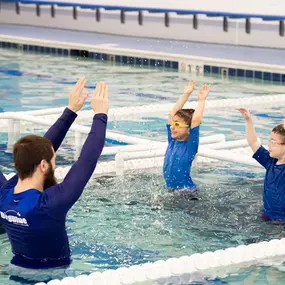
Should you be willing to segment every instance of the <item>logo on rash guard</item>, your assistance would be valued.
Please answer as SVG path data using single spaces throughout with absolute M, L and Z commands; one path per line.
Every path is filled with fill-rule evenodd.
M 13 210 L 8 210 L 8 211 L 7 210 L 5 214 L 4 212 L 0 211 L 0 215 L 2 219 L 7 220 L 8 222 L 16 224 L 25 226 L 29 226 L 26 219 L 25 218 L 21 218 L 20 219 L 21 215 L 20 213 Z M 7 212 L 11 212 L 15 212 L 17 216 L 7 215 Z

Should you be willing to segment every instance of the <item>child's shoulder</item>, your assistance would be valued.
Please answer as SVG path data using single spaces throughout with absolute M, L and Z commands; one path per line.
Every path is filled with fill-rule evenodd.
M 200 125 L 192 126 L 191 125 L 190 130 L 200 128 L 201 124 L 198 124 Z

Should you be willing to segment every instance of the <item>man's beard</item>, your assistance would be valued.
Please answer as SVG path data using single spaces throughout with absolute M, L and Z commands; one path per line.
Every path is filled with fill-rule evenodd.
M 49 167 L 47 173 L 45 175 L 44 186 L 44 190 L 46 190 L 48 188 L 57 184 L 57 181 L 54 175 L 54 169 L 53 171 L 51 163 L 49 163 Z

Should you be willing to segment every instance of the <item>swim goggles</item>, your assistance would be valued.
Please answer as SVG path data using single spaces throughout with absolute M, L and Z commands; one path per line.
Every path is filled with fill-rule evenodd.
M 190 128 L 190 125 L 188 125 L 182 122 L 177 121 L 173 122 L 175 121 L 171 121 L 170 124 L 172 127 L 179 128 Z
M 269 139 L 268 144 L 268 146 L 285 145 L 285 143 L 283 142 L 277 141 L 273 139 Z

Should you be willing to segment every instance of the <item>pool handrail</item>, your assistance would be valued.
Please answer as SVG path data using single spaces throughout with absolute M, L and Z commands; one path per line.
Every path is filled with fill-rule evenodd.
M 44 5 L 55 5 L 63 7 L 76 7 L 84 9 L 99 9 L 101 8 L 107 10 L 116 10 L 128 12 L 129 11 L 134 12 L 147 11 L 151 13 L 174 13 L 182 15 L 206 15 L 210 17 L 219 17 L 242 18 L 246 19 L 251 18 L 257 18 L 270 21 L 275 21 L 273 20 L 280 21 L 285 20 L 285 15 L 268 15 L 264 14 L 244 13 L 238 13 L 217 11 L 197 10 L 182 9 L 164 8 L 139 7 L 116 5 L 92 4 L 71 2 L 51 1 L 29 0 L 3 0 L 0 2 L 17 3 L 25 4 Z

